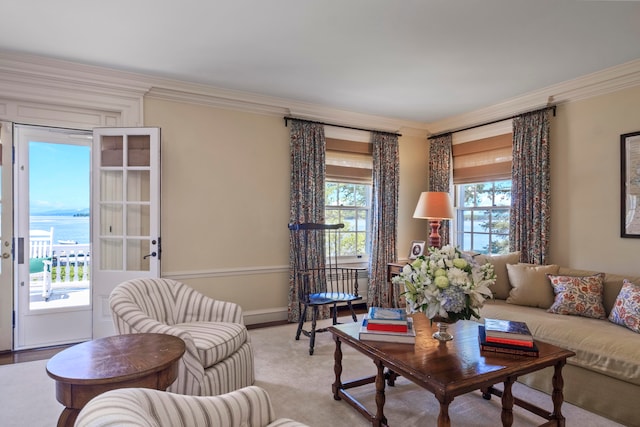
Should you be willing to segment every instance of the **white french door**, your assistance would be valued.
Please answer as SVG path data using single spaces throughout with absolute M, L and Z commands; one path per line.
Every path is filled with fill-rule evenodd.
M 15 313 L 14 350 L 81 342 L 92 338 L 92 326 L 90 296 L 91 288 L 90 214 L 91 148 L 91 132 L 85 131 L 22 125 L 14 125 L 14 146 L 15 154 L 13 198 L 14 202 L 14 277 Z
M 161 252 L 160 235 L 160 128 L 97 128 L 93 132 L 0 123 L 0 180 L 0 350 L 14 350 L 72 343 L 114 334 L 108 299 L 114 287 L 123 281 L 134 278 L 159 276 Z M 55 226 L 51 237 L 54 256 L 38 256 L 36 273 L 30 271 L 34 264 L 31 250 L 36 240 L 46 240 L 50 228 L 35 220 L 31 211 L 37 204 L 32 192 L 33 167 L 29 154 L 35 145 L 40 150 L 83 147 L 90 152 L 88 169 L 91 173 L 83 181 L 89 181 L 90 217 L 85 218 L 89 228 L 89 243 L 59 233 L 61 227 Z M 77 190 L 80 181 L 61 178 L 55 173 L 63 169 L 78 168 L 78 164 L 56 163 L 49 172 L 48 183 L 51 187 L 71 193 Z M 71 292 L 84 285 L 87 299 L 70 298 Z M 13 168 L 10 160 L 15 146 L 16 160 Z M 52 293 L 43 293 L 48 282 Z M 79 285 L 76 278 L 87 283 Z M 83 255 L 77 258 L 79 248 Z
M 114 331 L 108 300 L 111 291 L 121 282 L 135 278 L 148 277 L 159 277 L 161 253 L 160 222 L 160 128 L 99 128 L 94 130 L 93 180 L 93 255 L 95 259 L 93 266 L 93 338 L 112 335 Z
M 8 122 L 0 122 L 0 351 L 12 350 L 13 318 L 13 274 L 12 251 L 13 222 L 12 205 L 12 164 L 11 160 L 13 143 L 12 136 L 12 124 Z

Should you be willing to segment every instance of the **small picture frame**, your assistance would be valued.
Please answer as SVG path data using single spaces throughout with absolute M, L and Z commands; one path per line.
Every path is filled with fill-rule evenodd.
M 415 240 L 411 242 L 411 244 L 408 258 L 412 260 L 416 259 L 424 254 L 425 246 L 426 242 L 424 241 Z

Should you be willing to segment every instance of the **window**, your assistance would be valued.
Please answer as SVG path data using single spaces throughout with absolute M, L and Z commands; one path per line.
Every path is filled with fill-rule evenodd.
M 361 258 L 366 255 L 367 241 L 369 237 L 368 227 L 371 202 L 371 184 L 326 181 L 325 186 L 325 222 L 329 224 L 342 223 L 346 226 L 339 231 L 338 257 L 348 257 Z
M 511 196 L 511 180 L 506 180 L 489 182 L 462 184 L 456 185 L 456 238 L 457 244 L 462 250 L 490 254 L 508 253 L 509 247 L 509 227 Z

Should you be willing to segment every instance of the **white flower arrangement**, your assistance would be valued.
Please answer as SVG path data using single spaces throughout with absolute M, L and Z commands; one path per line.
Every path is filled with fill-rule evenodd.
M 392 283 L 404 285 L 407 311 L 411 313 L 422 312 L 430 319 L 439 318 L 443 321 L 453 322 L 459 320 L 468 320 L 474 317 L 479 319 L 478 309 L 482 307 L 486 299 L 493 297 L 490 288 L 495 282 L 495 276 L 493 265 L 489 263 L 479 265 L 470 257 L 465 257 L 460 250 L 452 246 L 447 245 L 439 249 L 430 247 L 428 256 L 421 256 L 411 263 L 405 266 L 400 274 L 392 279 Z

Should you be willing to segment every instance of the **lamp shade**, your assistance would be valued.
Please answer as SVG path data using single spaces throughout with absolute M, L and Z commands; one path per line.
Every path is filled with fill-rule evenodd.
M 451 201 L 448 192 L 422 192 L 413 215 L 413 218 L 429 219 L 453 219 L 454 217 Z

